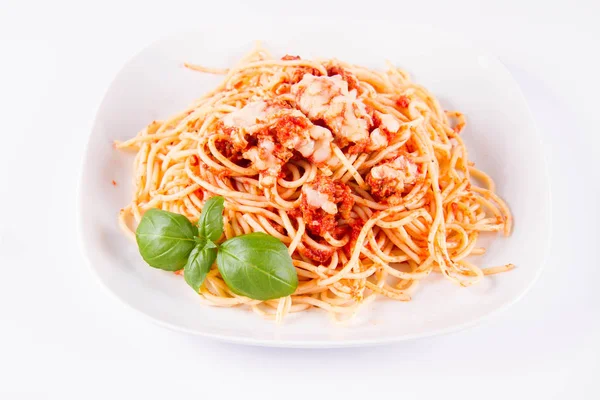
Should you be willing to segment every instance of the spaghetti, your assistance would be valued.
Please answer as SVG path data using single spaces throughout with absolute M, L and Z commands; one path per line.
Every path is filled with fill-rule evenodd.
M 130 140 L 115 143 L 117 148 L 135 150 L 134 175 L 135 193 L 132 202 L 120 212 L 119 223 L 133 237 L 132 219 L 139 222 L 144 212 L 154 207 L 182 214 L 195 222 L 207 198 L 216 195 L 225 197 L 224 239 L 252 232 L 263 232 L 278 238 L 287 246 L 300 281 L 295 294 L 281 299 L 258 301 L 234 294 L 224 282 L 215 264 L 198 292 L 202 300 L 211 305 L 228 307 L 246 304 L 259 314 L 280 321 L 286 314 L 319 307 L 338 317 L 352 316 L 358 306 L 380 295 L 402 301 L 409 301 L 418 283 L 435 271 L 461 286 L 473 285 L 485 275 L 513 269 L 512 265 L 481 269 L 465 259 L 486 252 L 475 244 L 481 232 L 511 233 L 512 215 L 504 202 L 495 192 L 493 180 L 470 162 L 460 133 L 466 123 L 462 113 L 443 111 L 434 95 L 411 81 L 405 72 L 392 66 L 384 73 L 334 60 L 305 60 L 290 55 L 277 60 L 259 46 L 234 67 L 225 71 L 186 64 L 191 70 L 226 75 L 222 83 L 181 112 L 164 121 L 154 121 Z M 483 187 L 471 183 L 472 177 L 483 183 Z

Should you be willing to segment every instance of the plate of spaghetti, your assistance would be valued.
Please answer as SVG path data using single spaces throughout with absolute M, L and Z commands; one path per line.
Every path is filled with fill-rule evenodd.
M 80 236 L 91 267 L 105 288 L 129 306 L 161 324 L 184 331 L 242 343 L 279 346 L 322 347 L 381 343 L 436 334 L 468 326 L 507 307 L 523 296 L 541 271 L 550 235 L 549 190 L 540 138 L 519 88 L 499 61 L 426 28 L 372 26 L 368 35 L 349 32 L 342 42 L 327 24 L 310 33 L 287 29 L 275 34 L 272 26 L 256 27 L 244 35 L 191 33 L 158 41 L 140 52 L 119 72 L 100 107 L 87 150 L 80 188 Z M 407 44 L 383 45 L 373 38 L 390 36 L 412 38 Z M 260 41 L 245 40 L 251 34 Z

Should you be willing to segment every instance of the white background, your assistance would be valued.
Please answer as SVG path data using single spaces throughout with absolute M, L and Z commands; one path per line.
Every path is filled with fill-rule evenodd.
M 335 3 L 321 0 L 253 2 L 103 1 L 93 3 L 56 1 L 38 2 L 0 0 L 0 391 L 1 397 L 63 398 L 72 393 L 81 398 L 114 398 L 126 393 L 138 397 L 263 397 L 344 398 L 350 395 L 372 396 L 387 395 L 396 398 L 598 398 L 600 390 L 594 381 L 600 374 L 599 206 L 600 64 L 597 47 L 600 40 L 599 8 L 596 1 L 453 1 L 449 2 L 351 1 Z M 229 25 L 245 17 L 265 23 L 274 18 L 303 18 L 309 30 L 312 17 L 340 19 L 384 19 L 428 24 L 468 39 L 487 52 L 498 55 L 521 85 L 545 141 L 543 151 L 547 154 L 553 194 L 554 238 L 548 265 L 532 291 L 519 303 L 492 321 L 464 332 L 381 347 L 328 350 L 290 350 L 244 347 L 172 332 L 144 320 L 104 293 L 87 269 L 76 240 L 76 191 L 83 151 L 97 107 L 109 83 L 124 62 L 147 43 L 170 33 L 193 30 L 208 18 Z M 411 38 L 381 38 L 401 42 Z

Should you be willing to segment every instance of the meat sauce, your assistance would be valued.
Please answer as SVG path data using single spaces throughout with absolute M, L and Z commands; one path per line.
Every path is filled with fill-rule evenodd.
M 334 181 L 329 177 L 322 175 L 317 175 L 316 179 L 312 182 L 304 185 L 302 191 L 303 195 L 300 207 L 306 225 L 309 232 L 322 237 L 328 232 L 333 233 L 337 226 L 338 219 L 348 219 L 352 208 L 354 204 L 350 188 L 345 184 L 339 181 Z
M 336 64 L 332 64 L 326 67 L 329 77 L 339 75 L 348 85 L 348 90 L 356 90 L 359 95 L 363 91 L 356 76 L 342 67 Z
M 306 159 L 321 169 L 337 160 L 331 148 L 333 142 L 347 154 L 381 151 L 398 137 L 401 125 L 394 115 L 381 113 L 364 102 L 361 96 L 365 90 L 352 72 L 335 63 L 325 64 L 326 76 L 313 67 L 292 65 L 279 85 L 274 90 L 276 96 L 285 92 L 284 100 L 270 99 L 249 102 L 242 108 L 224 116 L 217 124 L 217 130 L 228 138 L 215 141 L 217 149 L 226 157 L 238 165 L 255 169 L 259 175 L 259 183 L 264 187 L 273 186 L 278 178 L 292 179 L 283 167 L 288 161 Z M 343 250 L 349 255 L 365 222 L 360 219 L 351 219 L 350 215 L 354 202 L 349 185 L 318 172 L 314 180 L 303 185 L 299 209 L 288 212 L 291 217 L 302 217 L 306 225 L 307 233 L 317 241 L 326 244 L 323 237 L 328 233 L 338 240 L 348 234 L 350 238 Z M 367 172 L 365 180 L 376 201 L 394 205 L 422 178 L 418 166 L 405 154 L 392 154 Z M 333 250 L 325 251 L 303 243 L 298 248 L 299 254 L 322 264 L 331 258 Z M 395 98 L 395 105 L 398 110 L 409 108 L 410 100 L 406 95 Z M 286 55 L 281 61 L 298 61 L 300 56 Z M 410 142 L 404 148 L 410 152 Z M 279 226 L 273 227 L 284 234 Z
M 371 192 L 376 199 L 381 200 L 387 200 L 388 203 L 394 205 L 400 201 L 402 193 L 416 183 L 420 175 L 418 166 L 407 155 L 400 155 L 391 160 L 381 162 L 376 166 L 371 169 L 366 178 L 366 182 L 371 188 Z
M 305 244 L 298 248 L 299 253 L 303 256 L 310 259 L 320 263 L 325 263 L 332 257 L 334 250 L 327 250 L 315 249 Z
M 218 131 L 229 139 L 225 141 L 217 141 L 217 147 L 225 156 L 235 162 L 242 158 L 250 161 L 250 166 L 259 172 L 261 185 L 268 187 L 273 185 L 284 164 L 294 155 L 294 151 L 298 152 L 304 157 L 317 164 L 322 164 L 331 158 L 331 143 L 333 139 L 331 132 L 327 129 L 313 124 L 301 111 L 293 108 L 285 101 L 277 100 L 261 100 L 246 104 L 243 108 L 226 115 L 217 124 Z

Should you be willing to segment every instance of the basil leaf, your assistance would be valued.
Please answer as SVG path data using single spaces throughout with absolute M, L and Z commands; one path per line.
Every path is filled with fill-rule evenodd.
M 293 293 L 298 285 L 298 277 L 287 248 L 278 238 L 262 233 L 256 232 L 250 234 L 234 237 L 220 245 L 217 257 L 217 263 L 220 273 L 228 287 L 237 294 L 259 300 L 268 300 L 287 296 Z
M 205 241 L 205 242 L 197 245 L 192 251 L 184 268 L 184 279 L 197 293 L 199 289 L 211 268 L 217 256 L 217 246 L 211 241 Z
M 224 230 L 223 225 L 223 220 L 224 198 L 221 196 L 214 196 L 206 201 L 203 208 L 197 226 L 198 224 L 199 235 L 209 240 L 214 241 L 218 240 L 221 236 Z
M 196 244 L 194 238 L 197 234 L 197 229 L 185 216 L 158 209 L 150 209 L 144 214 L 136 231 L 136 239 L 140 253 L 145 261 L 152 267 L 170 271 L 180 270 L 186 263 L 189 255 Z

